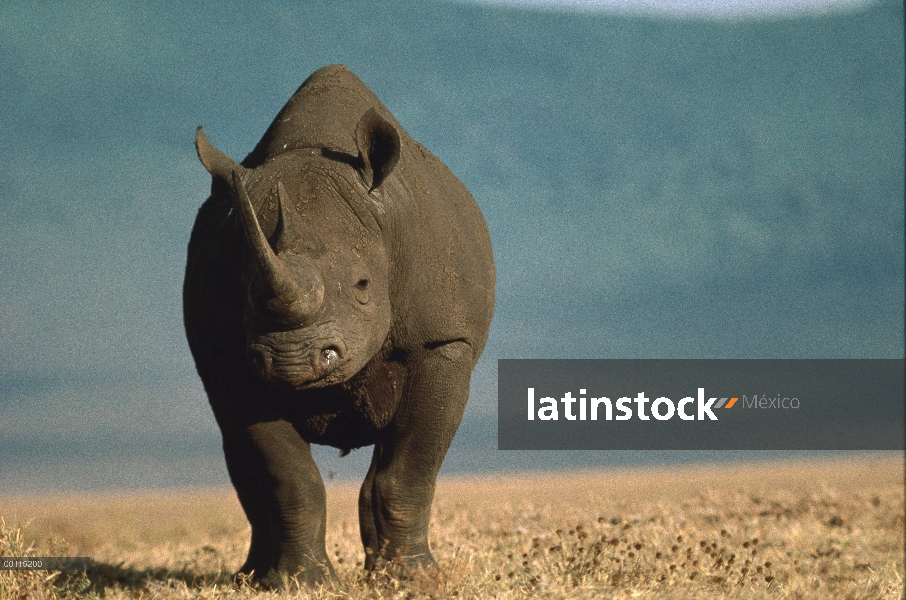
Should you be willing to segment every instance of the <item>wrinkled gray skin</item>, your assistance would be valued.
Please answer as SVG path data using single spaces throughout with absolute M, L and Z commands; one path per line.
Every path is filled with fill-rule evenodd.
M 267 587 L 279 586 L 284 573 L 315 583 L 335 575 L 325 549 L 325 489 L 309 445 L 314 442 L 346 450 L 374 444 L 373 458 L 358 499 L 366 570 L 387 567 L 409 572 L 436 566 L 428 546 L 427 535 L 436 476 L 461 419 L 468 396 L 471 372 L 485 345 L 493 310 L 495 277 L 489 235 L 480 211 L 467 190 L 438 159 L 409 137 L 369 89 L 343 66 L 333 65 L 315 72 L 287 103 L 252 153 L 239 165 L 213 147 L 199 128 L 195 141 L 200 159 L 213 178 L 210 198 L 201 207 L 190 240 L 184 290 L 184 317 L 189 344 L 222 434 L 228 471 L 253 530 L 247 562 L 240 569 Z

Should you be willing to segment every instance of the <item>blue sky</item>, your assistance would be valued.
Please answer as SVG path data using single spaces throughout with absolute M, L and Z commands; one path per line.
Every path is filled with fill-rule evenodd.
M 840 11 L 857 10 L 869 4 L 873 0 L 470 0 L 474 2 L 518 8 L 531 8 L 583 12 L 601 12 L 623 14 L 642 14 L 654 16 L 689 19 L 715 19 L 762 18 L 773 19 L 817 15 Z
M 313 4 L 303 13 L 294 3 L 171 7 L 117 2 L 0 5 L 0 81 L 0 209 L 0 448 L 10 453 L 58 443 L 117 449 L 147 438 L 191 445 L 194 437 L 216 438 L 216 430 L 183 337 L 180 297 L 185 248 L 194 216 L 211 182 L 196 158 L 192 140 L 197 125 L 227 154 L 242 159 L 296 88 L 315 68 L 344 62 L 376 92 L 410 134 L 443 159 L 471 190 L 489 221 L 499 274 L 497 311 L 488 348 L 475 374 L 470 416 L 495 413 L 497 358 L 723 357 L 888 358 L 903 357 L 903 8 L 898 2 L 792 2 L 793 12 L 768 11 L 779 2 L 636 3 L 613 0 L 596 7 L 497 6 L 478 3 Z M 651 6 L 672 7 L 669 14 L 653 14 Z M 714 12 L 719 5 L 739 8 L 731 14 Z

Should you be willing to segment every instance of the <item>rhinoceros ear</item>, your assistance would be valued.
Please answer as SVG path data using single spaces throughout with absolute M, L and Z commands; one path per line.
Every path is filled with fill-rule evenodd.
M 232 172 L 235 171 L 241 175 L 245 173 L 246 169 L 231 159 L 212 145 L 199 126 L 196 132 L 196 149 L 200 160 L 205 168 L 214 178 L 218 178 L 226 182 L 231 182 Z
M 370 192 L 378 188 L 390 173 L 399 159 L 401 146 L 399 135 L 395 128 L 383 118 L 372 108 L 362 117 L 357 126 L 355 134 L 361 164 L 360 171 L 363 179 Z

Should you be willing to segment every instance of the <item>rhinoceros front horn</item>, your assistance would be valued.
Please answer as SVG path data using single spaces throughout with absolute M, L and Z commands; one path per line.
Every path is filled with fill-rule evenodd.
M 237 169 L 232 171 L 232 185 L 236 198 L 243 230 L 255 264 L 258 288 L 264 306 L 257 306 L 290 325 L 304 325 L 323 303 L 324 292 L 323 284 L 315 271 L 306 269 L 300 272 L 291 272 L 285 263 L 273 251 L 261 228 L 244 184 Z

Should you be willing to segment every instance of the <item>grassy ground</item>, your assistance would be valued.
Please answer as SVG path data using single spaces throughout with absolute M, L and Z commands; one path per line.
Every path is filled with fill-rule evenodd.
M 410 583 L 364 576 L 355 509 L 357 485 L 331 482 L 328 488 L 328 548 L 342 581 L 335 587 L 292 592 L 301 598 L 406 598 L 410 597 L 507 598 L 833 598 L 846 599 L 903 598 L 904 588 L 904 468 L 902 455 L 851 461 L 782 463 L 562 474 L 446 478 L 439 483 L 430 538 L 443 573 L 438 577 Z M 230 575 L 243 561 L 250 533 L 231 489 L 0 499 L 0 517 L 4 518 L 0 554 L 92 556 L 94 566 L 86 576 L 0 570 L 0 598 L 49 598 L 102 596 L 108 598 L 265 598 L 282 596 L 231 583 Z

